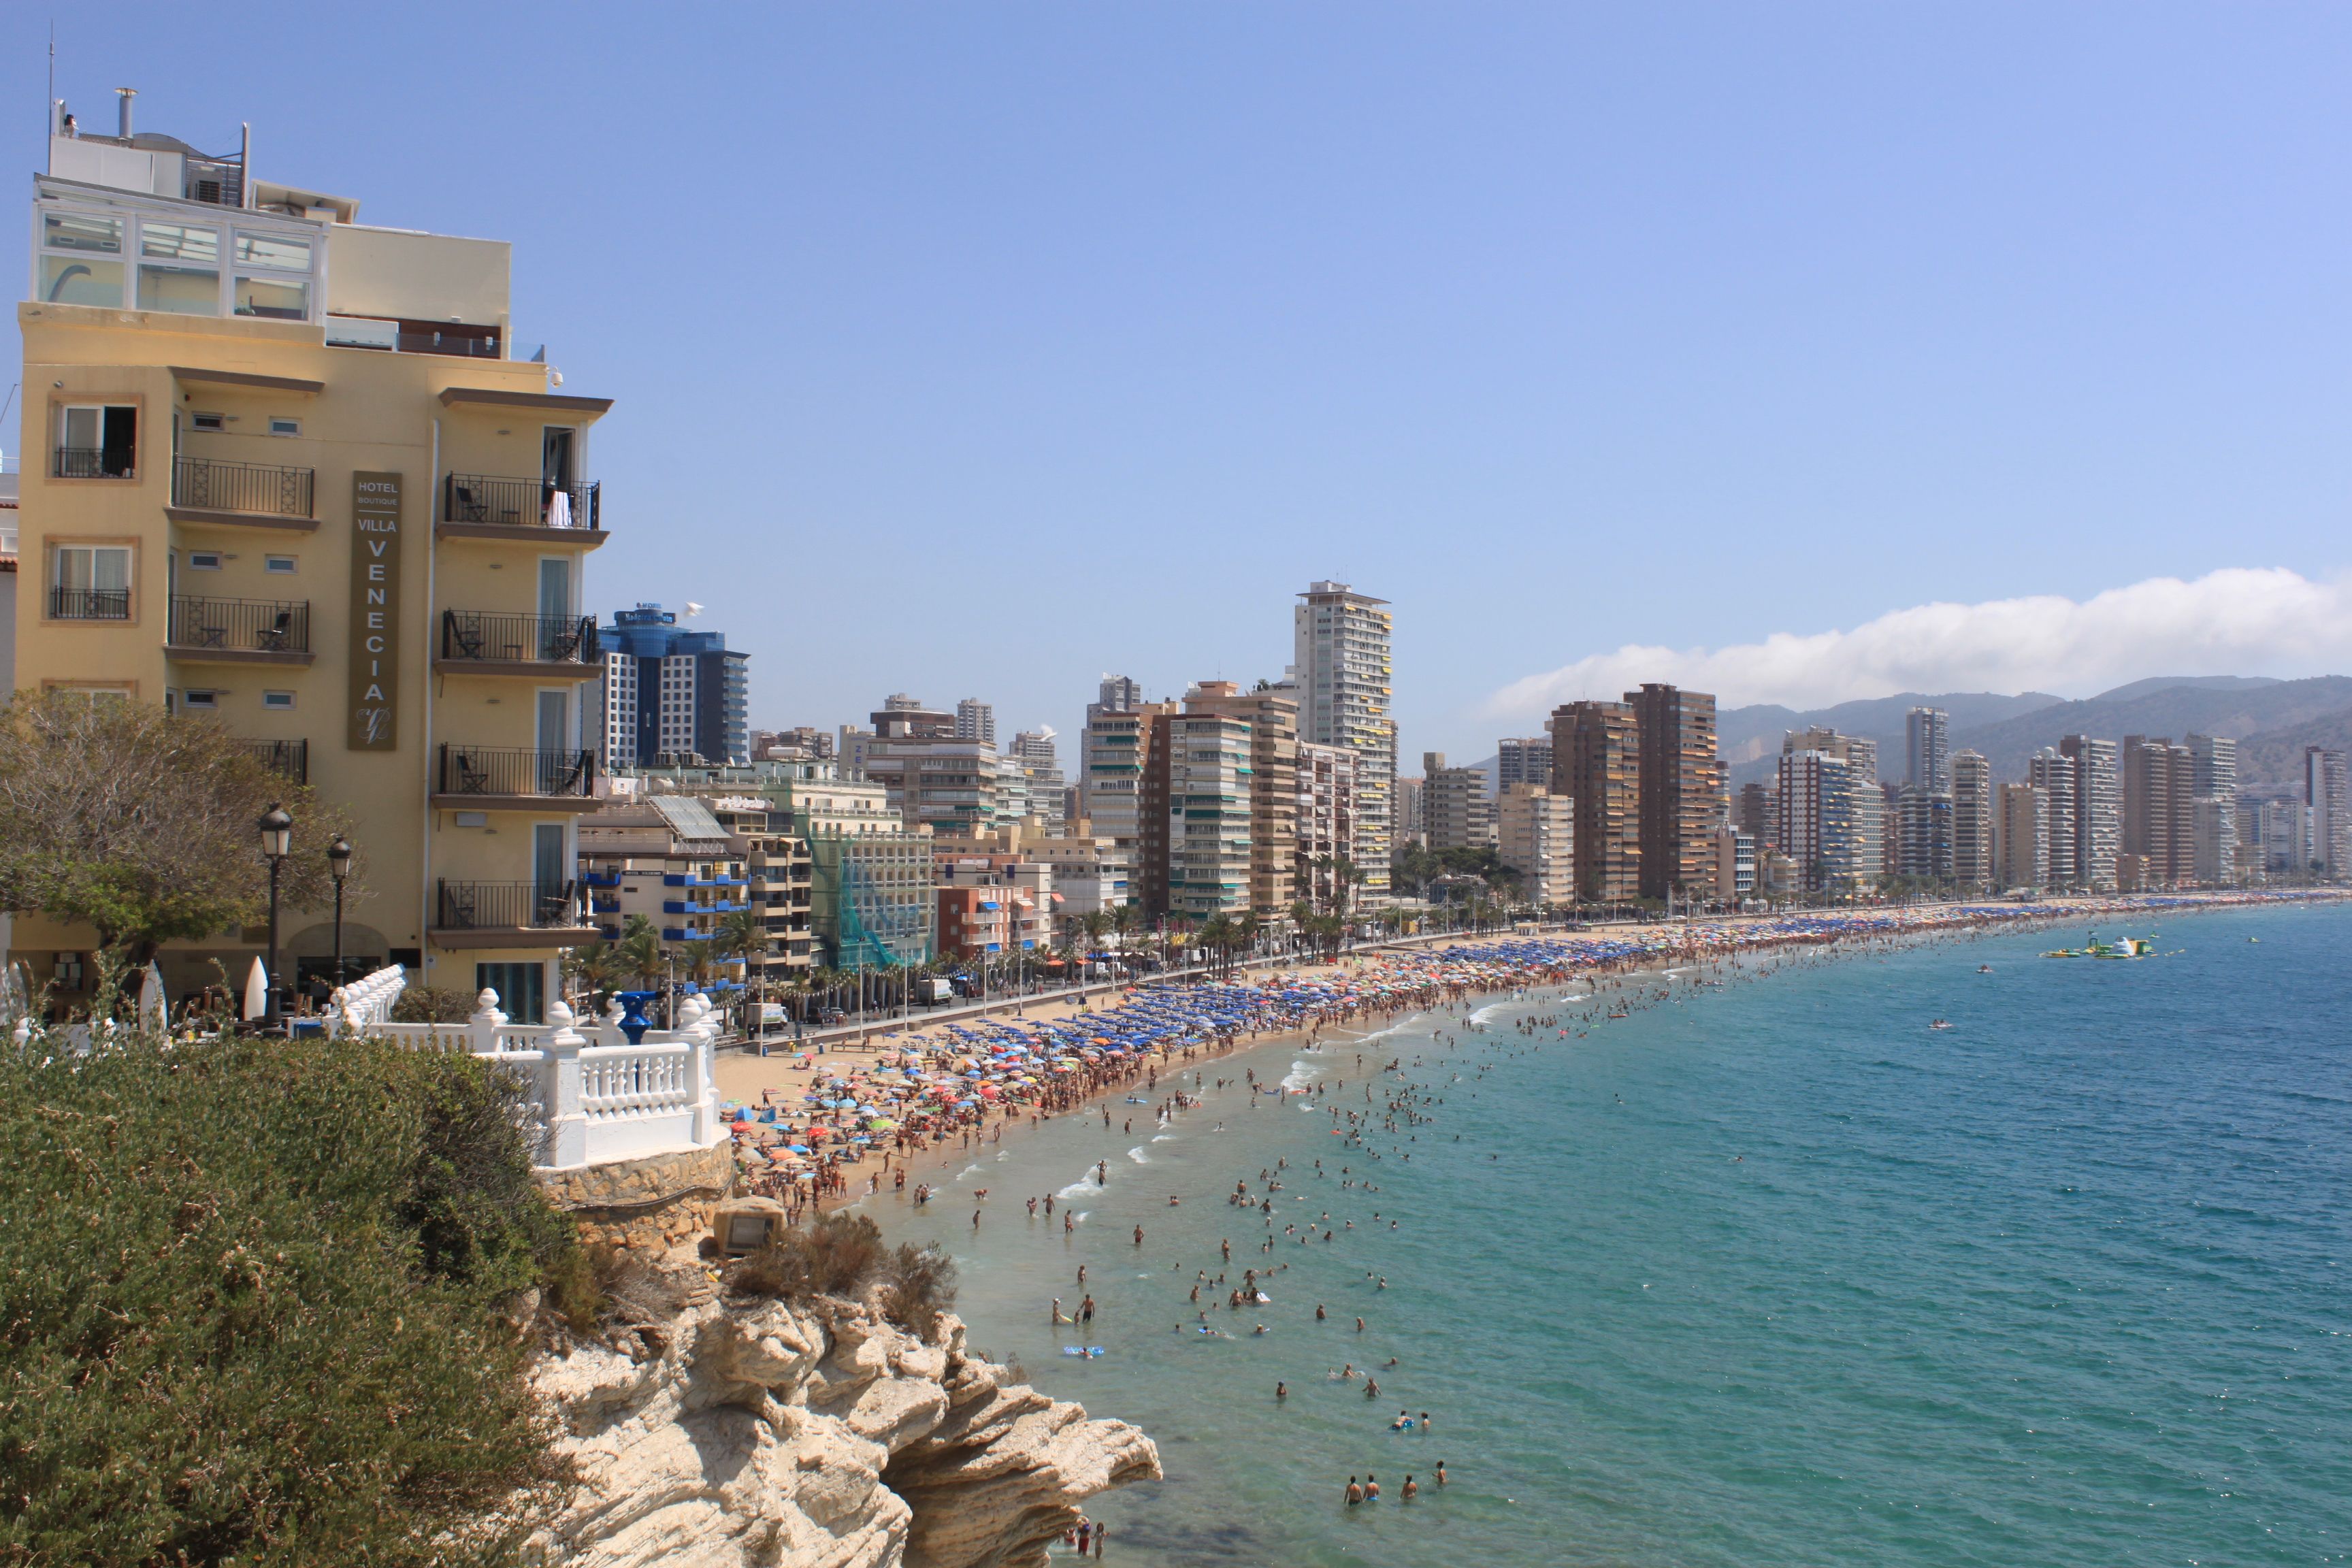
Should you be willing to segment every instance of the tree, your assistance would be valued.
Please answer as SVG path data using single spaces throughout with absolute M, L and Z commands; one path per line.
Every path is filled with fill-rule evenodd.
M 205 937 L 267 918 L 269 868 L 259 849 L 256 821 L 276 804 L 294 818 L 293 848 L 280 870 L 281 902 L 289 910 L 316 910 L 333 902 L 326 846 L 351 826 L 348 816 L 267 766 L 214 718 L 170 713 L 144 703 L 55 690 L 20 693 L 0 711 L 0 907 L 88 923 L 117 961 L 133 966 L 145 963 L 163 942 Z M 346 905 L 363 894 L 363 844 L 345 884 Z
M 614 959 L 621 973 L 641 983 L 639 988 L 647 988 L 663 978 L 667 971 L 667 957 L 658 931 L 646 915 L 635 913 L 629 917 L 614 950 Z
M 754 1030 L 764 1015 L 766 965 L 762 961 L 755 974 L 750 973 L 752 959 L 765 959 L 770 940 L 764 910 L 756 905 L 723 915 L 712 930 L 711 945 L 719 957 L 742 961 L 757 986 L 752 1001 L 755 1010 L 751 1026 Z

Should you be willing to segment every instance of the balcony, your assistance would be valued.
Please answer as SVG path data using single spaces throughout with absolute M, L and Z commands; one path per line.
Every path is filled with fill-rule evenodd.
M 570 947 L 594 941 L 597 931 L 585 923 L 575 883 L 486 882 L 438 880 L 431 940 L 442 948 Z
M 52 478 L 67 479 L 136 479 L 135 452 L 129 446 L 108 446 L 97 447 L 62 447 L 53 449 Z
M 593 795 L 595 762 L 592 752 L 494 748 L 444 743 L 439 747 L 438 773 L 433 805 L 442 808 L 483 810 L 592 811 L 597 806 Z
M 583 667 L 599 664 L 602 656 L 594 617 L 547 616 L 535 615 L 445 610 L 436 668 L 454 672 L 578 679 Z
M 574 542 L 592 547 L 602 542 L 600 483 L 583 482 L 559 485 L 536 478 L 506 478 L 453 472 L 444 477 L 436 537 L 527 541 L 541 543 Z
M 169 514 L 173 521 L 184 524 L 310 531 L 317 527 L 314 507 L 315 470 L 179 456 L 173 459 L 173 491 Z
M 265 767 L 295 784 L 308 784 L 308 742 L 303 740 L 247 741 L 241 742 L 244 749 Z
M 224 599 L 175 595 L 171 600 L 165 651 L 182 663 L 309 665 L 314 657 L 310 643 L 309 605 L 305 602 Z
M 48 613 L 52 620 L 96 621 L 128 621 L 131 614 L 131 591 L 127 588 L 87 588 L 52 587 L 49 594 Z

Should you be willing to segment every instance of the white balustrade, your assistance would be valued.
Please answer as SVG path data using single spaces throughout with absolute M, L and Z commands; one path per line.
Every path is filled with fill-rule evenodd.
M 561 1000 L 551 1004 L 544 1025 L 515 1024 L 500 1010 L 496 992 L 485 989 L 465 1024 L 398 1024 L 386 1021 L 350 1031 L 375 1036 L 414 1049 L 470 1054 L 519 1070 L 530 1081 L 533 1116 L 543 1134 L 542 1167 L 560 1169 L 707 1148 L 726 1137 L 710 1069 L 711 1039 L 717 1030 L 708 1003 L 697 995 L 680 1004 L 675 1030 L 650 1030 L 634 1046 L 620 1026 L 621 1008 L 612 1002 L 603 1018 L 583 1021 Z
M 394 964 L 375 971 L 362 978 L 337 988 L 331 995 L 326 1012 L 329 1035 L 371 1032 L 391 1022 L 392 1008 L 407 983 L 404 967 Z

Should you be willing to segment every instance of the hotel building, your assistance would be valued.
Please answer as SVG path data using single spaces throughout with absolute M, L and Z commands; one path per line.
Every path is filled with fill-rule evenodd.
M 577 816 L 596 807 L 596 656 L 581 611 L 585 560 L 607 538 L 589 442 L 611 400 L 557 392 L 560 375 L 509 339 L 509 244 L 361 224 L 358 200 L 253 174 L 244 153 L 212 157 L 173 137 L 133 133 L 127 94 L 118 136 L 72 135 L 58 104 L 45 172 L 33 182 L 31 297 L 18 310 L 24 346 L 22 571 L 17 576 L 16 685 L 107 695 L 215 715 L 281 770 L 351 810 L 371 894 L 344 922 L 347 958 L 403 963 L 439 987 L 497 989 L 510 1016 L 536 1021 L 557 987 L 557 951 L 591 940 L 574 879 Z M 245 970 L 260 943 L 232 931 L 169 947 L 161 961 L 172 994 Z M 91 933 L 33 916 L 16 922 L 16 951 L 41 982 L 92 942 Z M 326 967 L 326 911 L 297 911 L 288 922 L 286 980 Z

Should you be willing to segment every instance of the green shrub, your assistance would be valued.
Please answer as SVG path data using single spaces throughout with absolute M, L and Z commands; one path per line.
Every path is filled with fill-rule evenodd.
M 867 1216 L 833 1214 L 819 1215 L 808 1228 L 787 1230 L 782 1239 L 736 1263 L 724 1277 L 724 1288 L 733 1293 L 795 1300 L 822 1295 L 856 1300 L 870 1291 L 885 1317 L 928 1339 L 936 1332 L 939 1314 L 953 1306 L 957 1272 L 950 1258 L 935 1247 L 885 1248 L 877 1225 Z
M 952 1307 L 956 1296 L 957 1272 L 953 1258 L 935 1246 L 917 1247 L 902 1244 L 883 1262 L 879 1300 L 886 1316 L 928 1341 L 936 1335 L 940 1315 Z
M 461 1024 L 471 1018 L 478 995 L 460 989 L 410 984 L 395 997 L 392 1011 L 392 1021 L 408 1023 Z
M 829 1214 L 817 1216 L 808 1227 L 787 1230 L 782 1239 L 740 1260 L 727 1274 L 724 1286 L 732 1292 L 790 1299 L 819 1295 L 855 1298 L 874 1277 L 884 1253 L 878 1228 L 868 1216 Z
M 478 1059 L 367 1044 L 253 1041 L 170 1047 L 149 1038 L 79 1061 L 37 1038 L 27 1053 L 0 1045 L 0 1564 L 506 1564 L 563 1477 L 550 1456 L 552 1427 L 521 1380 L 529 1339 L 510 1316 L 520 1292 L 578 1272 L 579 1247 L 532 1182 L 512 1083 Z

